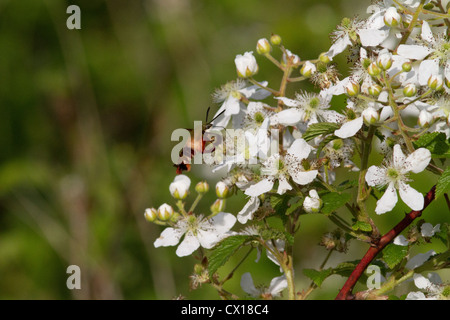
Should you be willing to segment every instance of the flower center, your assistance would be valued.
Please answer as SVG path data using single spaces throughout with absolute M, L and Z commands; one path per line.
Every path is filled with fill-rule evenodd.
M 264 115 L 260 112 L 256 112 L 254 115 L 254 119 L 257 124 L 261 124 L 263 123 L 265 118 L 264 119 Z

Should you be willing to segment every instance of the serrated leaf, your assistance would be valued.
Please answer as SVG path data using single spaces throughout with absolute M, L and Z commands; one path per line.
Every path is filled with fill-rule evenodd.
M 431 133 L 428 133 L 421 136 L 418 140 L 413 143 L 416 149 L 421 147 L 426 148 L 431 152 L 433 157 L 439 157 L 437 158 L 446 157 L 450 157 L 450 140 L 446 138 L 445 133 L 439 132 L 435 132 Z
M 436 199 L 442 195 L 450 190 L 450 167 L 447 167 L 443 173 L 438 180 L 436 187 L 435 197 Z
M 347 193 L 343 193 L 331 192 L 320 196 L 323 202 L 323 206 L 321 210 L 322 213 L 326 214 L 330 214 L 334 211 L 335 211 L 347 203 L 351 199 L 351 195 Z
M 408 248 L 409 247 L 392 244 L 388 244 L 383 251 L 383 260 L 387 263 L 388 267 L 392 269 L 397 265 L 405 258 L 408 253 Z
M 327 134 L 334 133 L 335 130 L 339 129 L 339 124 L 323 122 L 319 123 L 310 124 L 306 131 L 303 135 L 302 137 L 305 141 L 309 141 L 316 137 L 321 135 L 323 134 Z
M 332 275 L 333 271 L 333 270 L 329 268 L 330 269 L 325 269 L 320 271 L 312 269 L 303 269 L 303 274 L 309 278 L 319 287 L 320 287 L 323 282 L 328 276 Z
M 357 221 L 356 223 L 352 225 L 352 229 L 356 231 L 356 230 L 360 230 L 365 232 L 369 232 L 372 231 L 372 227 L 369 223 L 361 221 Z
M 253 239 L 253 236 L 243 235 L 237 235 L 228 237 L 219 243 L 214 249 L 208 259 L 209 263 L 209 275 L 212 276 L 220 267 L 224 265 L 233 254 L 242 246 Z

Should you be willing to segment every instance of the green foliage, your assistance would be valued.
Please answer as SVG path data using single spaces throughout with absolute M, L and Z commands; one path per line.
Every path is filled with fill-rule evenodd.
M 321 135 L 325 135 L 333 133 L 336 130 L 340 128 L 339 124 L 323 122 L 319 123 L 315 123 L 310 125 L 303 136 L 302 137 L 305 141 L 309 141 Z
M 328 277 L 333 273 L 333 270 L 331 269 L 326 269 L 318 271 L 313 269 L 303 269 L 303 274 L 309 278 L 319 287 L 320 287 L 324 280 Z
M 388 244 L 383 251 L 383 260 L 385 261 L 389 268 L 393 269 L 396 266 L 405 258 L 408 253 L 408 248 L 409 247 L 392 244 Z
M 437 132 L 432 133 L 428 133 L 421 136 L 418 140 L 414 142 L 414 146 L 417 148 L 423 147 L 428 149 L 431 153 L 434 158 L 450 158 L 450 139 L 447 139 L 445 133 Z
M 335 211 L 344 205 L 351 200 L 351 195 L 347 193 L 330 192 L 320 196 L 323 202 L 323 206 L 321 210 L 321 212 L 328 215 Z
M 443 195 L 443 194 L 448 192 L 449 189 L 450 191 L 450 167 L 447 167 L 441 176 L 442 177 L 439 177 L 436 187 L 435 198 L 438 198 Z

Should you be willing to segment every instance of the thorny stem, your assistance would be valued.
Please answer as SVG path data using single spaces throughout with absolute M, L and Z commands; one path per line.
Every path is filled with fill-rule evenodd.
M 426 208 L 435 198 L 435 187 L 434 185 L 424 198 L 424 206 L 422 210 L 418 211 L 412 211 L 405 216 L 396 226 L 384 235 L 375 243 L 373 243 L 359 263 L 355 268 L 340 291 L 335 300 L 348 300 L 353 299 L 352 292 L 353 288 L 367 267 L 380 252 L 397 236 L 406 228 L 418 217 L 420 217 L 422 213 Z

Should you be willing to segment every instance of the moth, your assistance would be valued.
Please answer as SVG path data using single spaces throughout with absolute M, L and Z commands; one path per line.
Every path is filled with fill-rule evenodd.
M 206 114 L 206 123 L 202 125 L 201 131 L 201 135 L 195 134 L 195 129 L 187 129 L 190 133 L 190 137 L 179 153 L 179 161 L 174 166 L 176 169 L 176 174 L 181 174 L 185 171 L 189 172 L 191 169 L 191 165 L 192 159 L 197 153 L 214 152 L 214 146 L 209 148 L 207 147 L 216 141 L 214 136 L 209 139 L 204 139 L 205 135 L 205 132 L 213 126 L 212 122 L 222 115 L 225 110 L 220 113 L 209 122 L 207 120 L 210 109 L 209 107 Z

